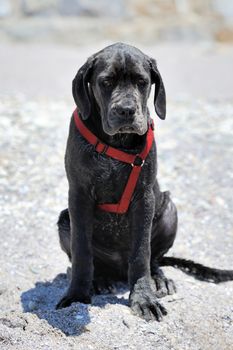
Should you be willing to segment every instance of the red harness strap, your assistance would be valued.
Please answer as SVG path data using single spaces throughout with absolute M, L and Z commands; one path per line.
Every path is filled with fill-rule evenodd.
M 148 130 L 146 140 L 146 144 L 144 148 L 141 153 L 135 155 L 124 152 L 112 147 L 105 144 L 96 137 L 85 125 L 79 117 L 78 113 L 76 108 L 73 114 L 76 126 L 80 133 L 89 143 L 93 145 L 98 153 L 102 153 L 115 159 L 126 163 L 131 164 L 132 168 L 131 172 L 119 203 L 113 204 L 98 204 L 98 208 L 99 208 L 105 211 L 119 214 L 123 214 L 127 212 L 131 199 L 137 183 L 137 181 L 146 158 L 152 146 L 154 137 L 153 130 L 153 124 L 151 124 Z

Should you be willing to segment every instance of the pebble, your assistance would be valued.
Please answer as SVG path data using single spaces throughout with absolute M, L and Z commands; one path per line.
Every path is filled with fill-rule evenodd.
M 28 305 L 28 309 L 31 311 L 36 310 L 38 307 L 37 303 L 34 301 L 29 301 Z

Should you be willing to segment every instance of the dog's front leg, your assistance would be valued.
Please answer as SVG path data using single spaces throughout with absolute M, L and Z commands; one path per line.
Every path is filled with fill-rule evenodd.
M 90 303 L 91 301 L 90 291 L 92 286 L 93 274 L 92 238 L 93 222 L 93 212 L 94 204 L 85 191 L 78 189 L 70 188 L 69 193 L 69 212 L 71 224 L 71 251 L 72 271 L 71 282 L 67 293 L 60 301 L 57 306 L 57 308 L 61 308 L 69 306 L 74 302 Z
M 131 254 L 129 262 L 129 269 L 128 273 L 130 288 L 130 306 L 134 313 L 144 318 L 148 321 L 154 319 L 161 320 L 163 316 L 167 313 L 165 308 L 159 303 L 156 297 L 156 293 L 154 283 L 151 277 L 150 265 L 151 249 L 151 243 L 150 245 L 152 224 L 154 213 L 154 206 L 155 200 L 153 190 L 147 190 L 142 198 L 137 201 L 132 209 L 132 245 Z

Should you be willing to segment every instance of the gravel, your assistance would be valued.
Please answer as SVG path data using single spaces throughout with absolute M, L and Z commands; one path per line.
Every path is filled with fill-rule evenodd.
M 132 315 L 127 302 L 128 293 L 127 286 L 119 285 L 115 294 L 95 296 L 91 305 L 76 303 L 62 311 L 53 309 L 68 286 L 66 271 L 68 260 L 59 247 L 56 226 L 58 212 L 67 206 L 67 183 L 64 171 L 63 159 L 70 116 L 74 107 L 69 99 L 36 98 L 28 99 L 23 95 L 0 95 L 0 133 L 1 137 L 0 166 L 1 243 L 0 258 L 0 348 L 5 350 L 12 349 L 35 350 L 80 349 L 141 349 L 182 350 L 213 349 L 230 350 L 233 346 L 233 282 L 218 285 L 198 281 L 173 268 L 163 268 L 167 275 L 175 280 L 178 288 L 177 294 L 165 297 L 162 301 L 170 312 L 161 323 L 145 321 Z M 159 162 L 159 179 L 162 189 L 170 189 L 179 211 L 179 231 L 177 239 L 169 255 L 180 256 L 193 259 L 207 265 L 224 268 L 232 268 L 233 234 L 233 199 L 232 195 L 233 179 L 233 99 L 208 101 L 181 97 L 168 102 L 168 116 L 165 122 L 156 119 L 155 136 L 158 144 Z

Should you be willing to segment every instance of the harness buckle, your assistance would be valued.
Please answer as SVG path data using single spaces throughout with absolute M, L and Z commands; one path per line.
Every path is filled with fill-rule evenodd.
M 131 165 L 132 167 L 137 166 L 143 167 L 143 166 L 145 162 L 145 160 L 140 157 L 141 156 L 137 154 L 135 157 L 133 164 L 132 162 Z
M 154 121 L 155 120 L 151 119 L 150 124 L 152 130 L 154 131 Z
M 105 144 L 103 144 L 100 140 L 99 142 L 98 138 L 94 146 L 95 150 L 99 153 L 104 154 L 107 150 L 109 146 Z M 99 148 L 98 150 L 98 146 L 100 146 Z

